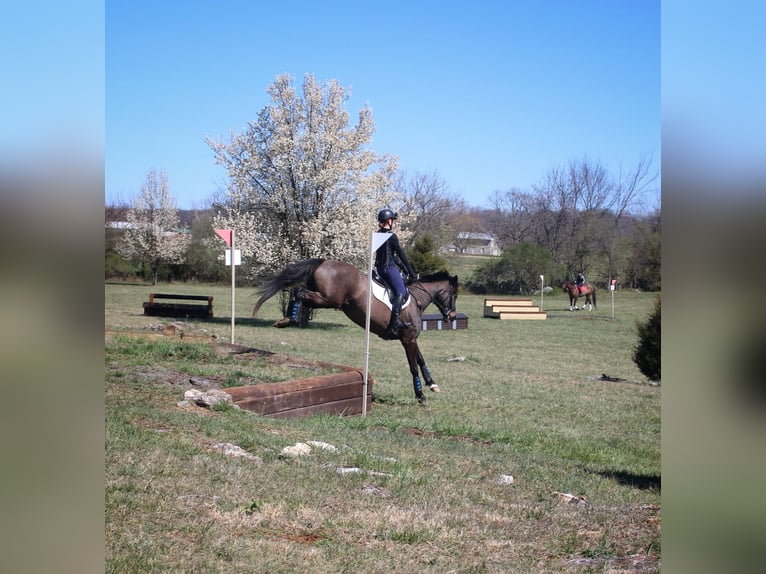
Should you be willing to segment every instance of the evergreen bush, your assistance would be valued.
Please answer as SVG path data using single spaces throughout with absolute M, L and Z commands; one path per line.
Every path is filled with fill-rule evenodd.
M 446 260 L 438 254 L 438 246 L 436 241 L 429 233 L 418 237 L 415 241 L 414 245 L 406 250 L 407 257 L 417 274 L 424 275 L 431 274 L 443 270 L 447 270 L 448 265 Z
M 643 374 L 651 381 L 661 381 L 661 298 L 658 297 L 655 304 L 654 310 L 644 323 L 637 322 L 639 341 L 633 353 L 633 360 Z

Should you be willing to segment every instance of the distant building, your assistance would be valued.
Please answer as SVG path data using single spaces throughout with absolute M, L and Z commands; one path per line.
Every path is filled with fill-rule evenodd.
M 121 230 L 130 229 L 136 229 L 140 226 L 134 223 L 123 221 L 109 221 L 104 225 L 108 228 Z M 192 232 L 190 228 L 184 227 L 178 227 L 173 230 L 167 230 L 162 233 L 166 236 L 174 235 L 191 234 Z
M 106 227 L 114 229 L 125 229 L 134 228 L 135 226 L 129 222 L 123 221 L 106 221 Z
M 499 256 L 501 251 L 493 235 L 485 233 L 463 232 L 459 232 L 456 237 L 454 242 L 443 247 L 442 250 L 447 252 L 471 255 L 480 255 Z

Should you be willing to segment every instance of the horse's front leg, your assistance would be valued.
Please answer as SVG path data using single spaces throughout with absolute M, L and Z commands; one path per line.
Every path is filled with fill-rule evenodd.
M 440 388 L 433 380 L 421 352 L 419 351 L 419 347 L 420 346 L 416 347 L 417 353 L 417 361 L 426 383 L 426 385 L 431 391 L 436 393 L 440 392 Z
M 402 340 L 402 344 L 405 350 L 412 378 L 414 391 L 417 399 L 421 405 L 425 406 L 427 401 L 422 389 L 422 384 L 420 379 L 418 370 L 419 362 L 418 358 L 419 352 L 416 342 L 412 341 L 406 342 Z

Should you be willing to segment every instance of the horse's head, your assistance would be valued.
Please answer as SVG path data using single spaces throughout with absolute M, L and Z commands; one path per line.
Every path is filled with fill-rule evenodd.
M 458 277 L 449 275 L 445 270 L 429 277 L 421 278 L 421 282 L 426 284 L 432 300 L 442 314 L 445 321 L 453 321 L 456 317 L 456 302 L 458 294 Z

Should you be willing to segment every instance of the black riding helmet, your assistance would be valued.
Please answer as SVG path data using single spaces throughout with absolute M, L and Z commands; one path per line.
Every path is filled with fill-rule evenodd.
M 377 218 L 380 223 L 382 223 L 389 219 L 397 219 L 398 214 L 387 208 L 379 211 Z

